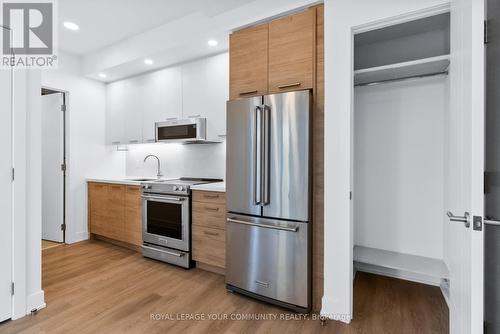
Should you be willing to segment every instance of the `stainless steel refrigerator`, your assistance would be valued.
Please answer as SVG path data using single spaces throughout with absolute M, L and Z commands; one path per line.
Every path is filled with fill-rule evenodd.
M 486 51 L 486 112 L 485 182 L 485 197 L 484 266 L 484 299 L 485 333 L 500 333 L 500 92 L 500 36 L 498 28 L 498 23 L 500 19 L 500 0 L 487 0 L 487 29 L 486 34 L 487 38 Z
M 311 93 L 307 90 L 227 101 L 227 134 L 226 197 L 227 213 L 226 236 L 226 285 L 228 289 L 301 312 L 310 310 L 310 268 L 311 168 L 310 129 Z

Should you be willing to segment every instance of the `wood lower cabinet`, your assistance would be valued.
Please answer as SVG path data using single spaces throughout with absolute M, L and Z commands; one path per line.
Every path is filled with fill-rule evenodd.
M 88 184 L 88 194 L 89 230 L 91 234 L 100 236 L 138 246 L 142 246 L 141 207 L 141 195 L 139 186 L 133 186 L 116 184 L 96 183 L 92 182 Z
M 269 85 L 269 93 L 278 93 L 291 90 L 304 89 L 309 89 L 313 88 L 314 59 L 315 37 L 315 9 L 310 9 L 306 11 L 269 22 L 269 71 L 268 75 Z
M 225 193 L 218 192 L 198 191 L 193 191 L 192 212 L 192 250 L 193 260 L 203 264 L 220 268 L 225 268 Z
M 268 80 L 268 56 L 267 52 L 268 44 L 268 24 L 262 25 L 242 30 L 234 33 L 230 35 L 230 99 L 234 99 L 239 98 L 266 94 L 268 90 L 267 84 Z

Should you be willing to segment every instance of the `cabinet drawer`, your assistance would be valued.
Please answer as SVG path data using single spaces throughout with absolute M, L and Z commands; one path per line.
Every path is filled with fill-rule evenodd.
M 193 191 L 193 202 L 202 202 L 207 203 L 224 204 L 225 206 L 225 193 L 218 192 L 202 191 Z
M 315 41 L 315 9 L 310 10 L 276 20 L 269 23 L 269 93 L 276 93 L 293 90 L 313 88 L 314 55 Z
M 224 204 L 209 203 L 201 202 L 193 202 L 192 209 L 192 217 L 193 225 L 196 225 L 225 230 L 225 213 L 226 208 Z
M 225 267 L 225 231 L 223 230 L 193 225 L 192 230 L 193 234 L 192 239 L 192 247 L 193 259 L 196 261 L 223 268 Z

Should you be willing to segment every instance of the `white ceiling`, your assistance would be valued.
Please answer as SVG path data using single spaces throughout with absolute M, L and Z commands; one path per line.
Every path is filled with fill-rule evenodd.
M 200 12 L 209 17 L 245 4 L 254 0 L 217 0 L 211 1 L 201 0 L 66 0 L 58 0 L 59 22 L 59 48 L 72 54 L 83 55 L 95 51 L 162 25 L 196 12 Z M 79 25 L 80 31 L 70 31 L 61 26 L 64 21 L 70 21 Z
M 236 29 L 309 6 L 319 0 L 97 0 L 58 0 L 59 34 L 59 50 L 79 56 L 82 75 L 105 82 L 109 82 L 213 54 L 228 51 L 228 34 Z M 72 31 L 65 29 L 62 25 L 65 20 L 79 24 L 80 30 Z M 215 39 L 220 43 L 215 48 L 207 45 L 208 39 Z M 144 58 L 154 59 L 154 65 L 144 65 Z M 106 78 L 99 77 L 99 73 L 106 73 Z

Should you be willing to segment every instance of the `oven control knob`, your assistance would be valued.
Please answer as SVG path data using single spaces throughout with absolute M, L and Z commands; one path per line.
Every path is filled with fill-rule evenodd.
M 173 190 L 176 191 L 178 190 L 178 187 L 177 186 L 173 186 Z
M 185 189 L 181 186 L 179 186 L 178 189 L 179 191 L 183 191 Z
M 151 185 L 143 185 L 143 189 L 150 189 L 151 187 Z

